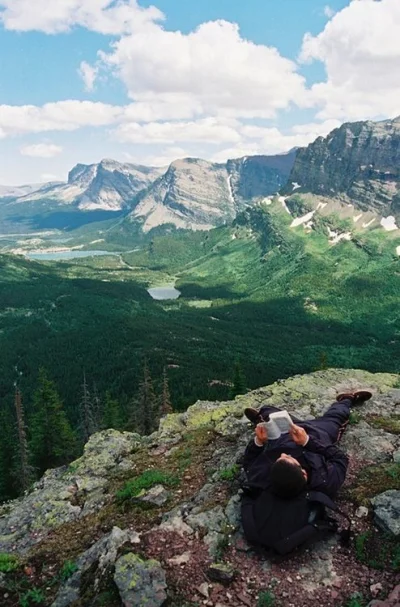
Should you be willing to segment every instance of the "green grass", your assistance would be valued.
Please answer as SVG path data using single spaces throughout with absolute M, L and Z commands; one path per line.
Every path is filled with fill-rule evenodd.
M 19 565 L 19 560 L 17 556 L 11 554 L 5 553 L 0 553 L 0 572 L 5 573 L 7 573 L 15 570 L 18 569 Z
M 365 607 L 366 603 L 361 593 L 355 593 L 355 594 L 351 596 L 349 600 L 345 603 L 344 607 Z
M 257 607 L 274 607 L 276 604 L 275 596 L 272 592 L 268 591 L 261 591 L 259 594 L 257 603 Z
M 400 545 L 398 540 L 391 534 L 379 532 L 373 529 L 364 532 L 355 537 L 354 545 L 356 557 L 360 562 L 378 570 L 392 570 L 396 572 L 400 571 Z
M 43 605 L 45 601 L 45 596 L 42 590 L 37 588 L 34 588 L 29 590 L 20 596 L 19 603 L 20 607 L 30 607 L 34 605 Z
M 235 480 L 238 475 L 241 467 L 235 464 L 225 469 L 224 469 L 219 472 L 219 478 L 222 480 L 227 481 L 231 481 Z
M 396 463 L 386 463 L 364 468 L 358 476 L 353 486 L 348 489 L 350 498 L 358 504 L 363 505 L 368 505 L 371 498 L 388 490 L 400 490 L 400 464 Z
M 168 487 L 174 487 L 180 484 L 180 480 L 176 475 L 157 470 L 150 469 L 145 471 L 139 476 L 125 483 L 124 487 L 116 493 L 116 499 L 121 502 L 137 496 L 144 490 L 146 490 L 158 484 L 164 485 Z
M 70 578 L 78 569 L 78 567 L 76 563 L 72 561 L 65 561 L 60 571 L 59 575 L 61 580 L 64 582 Z
M 365 420 L 372 426 L 384 430 L 393 434 L 400 434 L 400 415 L 393 415 L 389 417 L 380 416 L 374 415 L 368 415 Z

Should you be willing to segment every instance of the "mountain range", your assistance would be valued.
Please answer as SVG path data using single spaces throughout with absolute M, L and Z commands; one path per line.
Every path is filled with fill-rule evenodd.
M 225 163 L 214 163 L 196 158 L 177 159 L 165 168 L 147 167 L 106 159 L 97 164 L 86 165 L 78 164 L 69 172 L 67 184 L 60 182 L 9 188 L 0 186 L 0 230 L 4 233 L 29 229 L 52 228 L 69 228 L 123 214 L 128 227 L 133 224 L 145 233 L 158 226 L 168 224 L 181 228 L 196 230 L 207 230 L 230 222 L 245 208 L 280 192 L 287 198 L 293 195 L 302 195 L 309 212 L 327 207 L 325 213 L 336 212 L 345 217 L 352 216 L 360 228 L 374 227 L 381 222 L 389 230 L 397 229 L 400 219 L 400 117 L 393 120 L 347 123 L 306 147 L 277 156 L 252 156 L 229 160 Z
M 200 159 L 188 158 L 174 161 L 168 168 L 145 167 L 106 159 L 97 164 L 87 165 L 78 164 L 69 173 L 67 183 L 51 183 L 38 186 L 22 186 L 18 188 L 3 188 L 0 192 L 0 217 L 19 218 L 34 215 L 35 210 L 60 213 L 84 212 L 89 222 L 89 212 L 121 212 L 130 215 L 130 220 L 139 222 L 145 232 L 160 224 L 169 223 L 182 228 L 207 229 L 231 220 L 254 197 L 274 194 L 285 184 L 294 162 L 295 151 L 279 156 L 257 156 L 228 161 L 227 163 L 212 163 Z M 6 220 L 2 228 L 7 231 Z

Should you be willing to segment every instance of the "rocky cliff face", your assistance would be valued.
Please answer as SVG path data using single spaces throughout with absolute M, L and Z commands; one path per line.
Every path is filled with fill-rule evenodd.
M 232 191 L 234 198 L 238 205 L 242 205 L 245 201 L 276 194 L 286 184 L 295 160 L 296 152 L 292 151 L 288 153 L 274 156 L 253 156 L 227 161 L 227 168 L 230 178 Z
M 364 211 L 375 211 L 382 216 L 400 217 L 400 118 L 378 122 L 361 122 L 344 124 L 324 138 L 320 137 L 306 148 L 298 150 L 286 190 L 287 194 L 295 188 L 300 192 L 309 192 L 340 200 L 346 203 L 352 203 Z
M 25 208 L 30 213 L 35 202 L 56 211 L 58 206 L 72 206 L 81 211 L 132 211 L 131 220 L 140 220 L 145 231 L 162 224 L 171 223 L 178 227 L 197 229 L 207 229 L 233 219 L 238 211 L 255 198 L 275 194 L 287 179 L 294 160 L 294 152 L 277 156 L 259 156 L 229 161 L 225 164 L 217 164 L 194 158 L 188 158 L 174 161 L 168 168 L 147 167 L 108 160 L 104 160 L 97 164 L 88 165 L 78 164 L 70 171 L 67 183 L 53 183 L 19 189 L 0 188 L 0 196 L 16 198 L 10 206 L 11 212 L 16 213 L 14 206 L 18 205 L 18 214 L 23 221 Z
M 0 515 L 0 568 L 0 589 L 3 607 L 18 604 L 18 594 L 33 588 L 42 595 L 42 604 L 57 607 L 96 605 L 113 607 L 141 605 L 160 606 L 167 602 L 172 607 L 193 607 L 201 603 L 209 606 L 254 607 L 274 597 L 281 605 L 335 606 L 346 604 L 355 592 L 362 593 L 364 601 L 376 597 L 383 598 L 391 591 L 399 576 L 400 452 L 398 409 L 400 401 L 399 376 L 351 370 L 327 370 L 293 378 L 256 390 L 229 402 L 198 402 L 183 413 L 169 415 L 161 421 L 159 430 L 148 438 L 108 429 L 91 437 L 81 458 L 68 466 L 47 472 L 28 495 L 1 508 Z M 254 434 L 243 416 L 243 408 L 268 403 L 279 406 L 304 419 L 322 414 L 334 399 L 336 391 L 368 385 L 374 392 L 373 398 L 355 411 L 341 445 L 351 458 L 348 476 L 339 500 L 341 508 L 353 519 L 354 540 L 349 548 L 341 546 L 336 537 L 331 537 L 279 563 L 254 552 L 244 538 L 240 522 L 240 462 L 246 443 Z
M 129 208 L 129 204 L 136 195 L 150 184 L 162 173 L 163 169 L 130 164 L 124 164 L 111 160 L 106 159 L 97 164 L 88 165 L 78 164 L 69 172 L 67 184 L 48 184 L 43 186 L 38 190 L 19 199 L 19 202 L 27 202 L 44 199 L 57 201 L 62 204 L 72 204 L 85 211 L 99 209 L 113 211 Z
M 166 173 L 151 186 L 131 215 L 131 219 L 142 218 L 144 232 L 160 224 L 172 223 L 177 227 L 196 229 L 207 229 L 233 220 L 237 214 L 241 210 L 254 199 L 277 193 L 286 181 L 294 160 L 294 152 L 278 156 L 259 156 L 230 160 L 225 164 L 211 163 L 203 160 L 191 158 L 176 161 L 171 164 Z

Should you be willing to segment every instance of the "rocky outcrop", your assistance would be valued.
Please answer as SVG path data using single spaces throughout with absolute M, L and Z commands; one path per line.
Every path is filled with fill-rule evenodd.
M 325 138 L 320 137 L 306 148 L 298 150 L 293 168 L 290 175 L 286 189 L 287 194 L 293 192 L 294 187 L 298 193 L 309 192 L 340 200 L 346 203 L 352 203 L 363 211 L 373 210 L 383 217 L 392 215 L 396 218 L 400 218 L 400 118 L 375 123 L 369 122 L 346 123 L 333 131 Z
M 0 517 L 0 552 L 17 554 L 28 561 L 46 541 L 49 533 L 56 534 L 59 528 L 65 534 L 71 520 L 75 539 L 87 524 L 96 524 L 91 544 L 86 537 L 84 549 L 74 557 L 74 570 L 53 599 L 53 607 L 64 607 L 82 599 L 82 588 L 92 584 L 90 601 L 114 578 L 124 605 L 161 605 L 167 600 L 173 607 L 191 605 L 190 601 L 210 605 L 255 606 L 261 593 L 274 594 L 281 603 L 333 607 L 347 602 L 351 594 L 362 592 L 367 599 L 386 597 L 393 587 L 393 571 L 382 571 L 363 559 L 362 544 L 353 544 L 351 548 L 342 548 L 335 537 L 312 546 L 294 557 L 276 565 L 273 560 L 257 555 L 244 537 L 240 519 L 239 463 L 245 447 L 253 432 L 243 414 L 244 407 L 274 404 L 305 420 L 323 414 L 339 391 L 368 386 L 373 392 L 372 399 L 359 408 L 341 443 L 351 460 L 347 483 L 339 505 L 353 518 L 353 533 L 364 542 L 368 533 L 382 533 L 373 524 L 371 504 L 384 525 L 384 530 L 394 536 L 399 515 L 398 489 L 394 489 L 398 472 L 394 458 L 400 447 L 395 421 L 400 402 L 399 375 L 371 374 L 363 371 L 333 369 L 295 377 L 253 391 L 228 402 L 198 402 L 186 411 L 162 418 L 159 430 L 149 437 L 107 430 L 92 436 L 82 457 L 65 469 L 50 471 L 35 487 L 32 493 L 4 507 Z M 155 483 L 121 505 L 115 498 L 122 481 L 140 475 L 139 471 L 163 468 L 181 476 L 181 482 L 164 488 Z M 73 515 L 59 514 L 60 502 L 78 510 Z M 361 491 L 362 498 L 352 501 L 355 490 Z M 383 482 L 393 483 L 393 488 L 384 490 Z M 77 486 L 85 487 L 85 493 L 77 494 Z M 390 474 L 381 474 L 387 465 Z M 95 523 L 99 514 L 102 523 Z M 68 490 L 73 484 L 75 493 Z
M 92 567 L 96 564 L 95 580 L 94 585 L 98 585 L 101 579 L 105 574 L 108 568 L 114 565 L 119 549 L 127 543 L 134 544 L 139 542 L 139 535 L 133 532 L 123 531 L 117 527 L 114 527 L 111 532 L 102 538 L 81 555 L 74 564 L 74 571 L 72 575 L 61 587 L 54 602 L 51 607 L 67 607 L 79 599 L 82 576 Z
M 374 510 L 376 524 L 384 531 L 391 533 L 396 537 L 400 537 L 400 491 L 390 490 L 380 494 L 371 500 Z
M 82 518 L 102 508 L 110 498 L 106 491 L 110 475 L 117 471 L 121 471 L 129 460 L 129 455 L 133 453 L 140 443 L 140 436 L 132 433 L 121 433 L 114 430 L 106 430 L 91 437 L 85 447 L 84 454 L 71 465 L 48 471 L 33 487 L 32 491 L 25 497 L 3 506 L 3 511 L 0 510 L 0 552 L 14 551 L 22 554 L 43 540 L 52 531 L 62 525 Z
M 141 605 L 146 605 L 146 607 L 161 607 L 164 603 L 167 597 L 166 590 L 167 586 L 165 577 L 165 573 L 159 562 L 155 560 L 144 560 L 134 553 L 127 553 L 116 561 L 115 568 L 114 580 L 118 588 L 124 607 L 133 607 Z

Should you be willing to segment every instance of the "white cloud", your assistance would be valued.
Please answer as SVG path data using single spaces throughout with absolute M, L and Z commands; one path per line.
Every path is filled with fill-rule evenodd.
M 120 118 L 124 111 L 123 107 L 109 105 L 98 102 L 68 100 L 52 103 L 48 103 L 42 106 L 27 105 L 23 106 L 0 105 L 0 137 L 29 133 L 36 133 L 52 131 L 72 131 L 85 126 L 101 126 L 113 124 Z
M 336 11 L 328 5 L 327 4 L 324 8 L 324 15 L 329 19 L 330 19 L 335 15 Z
M 20 148 L 20 153 L 25 156 L 35 157 L 42 158 L 51 158 L 59 154 L 63 151 L 63 147 L 53 144 L 40 143 L 40 144 L 25 145 Z
M 93 91 L 95 81 L 97 77 L 98 70 L 97 66 L 93 67 L 85 61 L 82 61 L 79 67 L 78 72 L 83 81 L 85 86 L 85 90 L 89 92 Z
M 197 142 L 205 142 L 215 144 L 222 142 L 238 142 L 241 138 L 236 127 L 238 126 L 236 121 L 227 122 L 219 121 L 214 118 L 206 118 L 197 121 L 183 122 L 154 122 L 142 124 L 132 122 L 120 125 L 115 132 L 115 137 L 122 142 L 149 144 L 156 143 Z
M 393 117 L 399 113 L 400 85 L 400 0 L 353 0 L 348 7 L 337 13 L 327 24 L 324 30 L 317 37 L 308 34 L 304 37 L 300 60 L 306 62 L 317 60 L 324 63 L 327 74 L 326 82 L 317 83 L 311 88 L 310 99 L 321 108 L 317 116 L 321 119 L 358 120 L 383 117 Z
M 164 18 L 163 12 L 152 6 L 145 9 L 138 6 L 136 0 L 121 0 L 117 2 L 113 0 L 51 0 L 0 0 L 0 19 L 7 30 L 26 31 L 37 30 L 50 34 L 67 32 L 77 25 L 104 34 L 118 35 L 128 32 L 135 31 Z
M 46 183 L 50 182 L 59 181 L 63 181 L 63 180 L 60 176 L 50 173 L 44 173 L 40 175 L 40 182 Z
M 133 34 L 123 36 L 113 44 L 111 53 L 99 53 L 101 62 L 119 76 L 126 86 L 130 97 L 144 107 L 162 109 L 170 115 L 173 104 L 175 117 L 187 118 L 207 115 L 241 117 L 273 117 L 279 109 L 287 108 L 293 100 L 300 104 L 305 101 L 305 80 L 297 72 L 296 64 L 280 55 L 277 49 L 254 43 L 241 37 L 238 25 L 220 20 L 201 24 L 194 32 L 184 34 L 179 31 L 167 31 L 155 24 Z
M 159 167 L 168 166 L 172 162 L 177 159 L 189 157 L 190 155 L 184 148 L 176 146 L 171 146 L 163 149 L 158 153 L 150 154 L 145 156 L 141 155 L 133 155 L 128 153 L 124 154 L 127 161 L 137 164 L 142 164 L 146 166 L 155 166 Z

